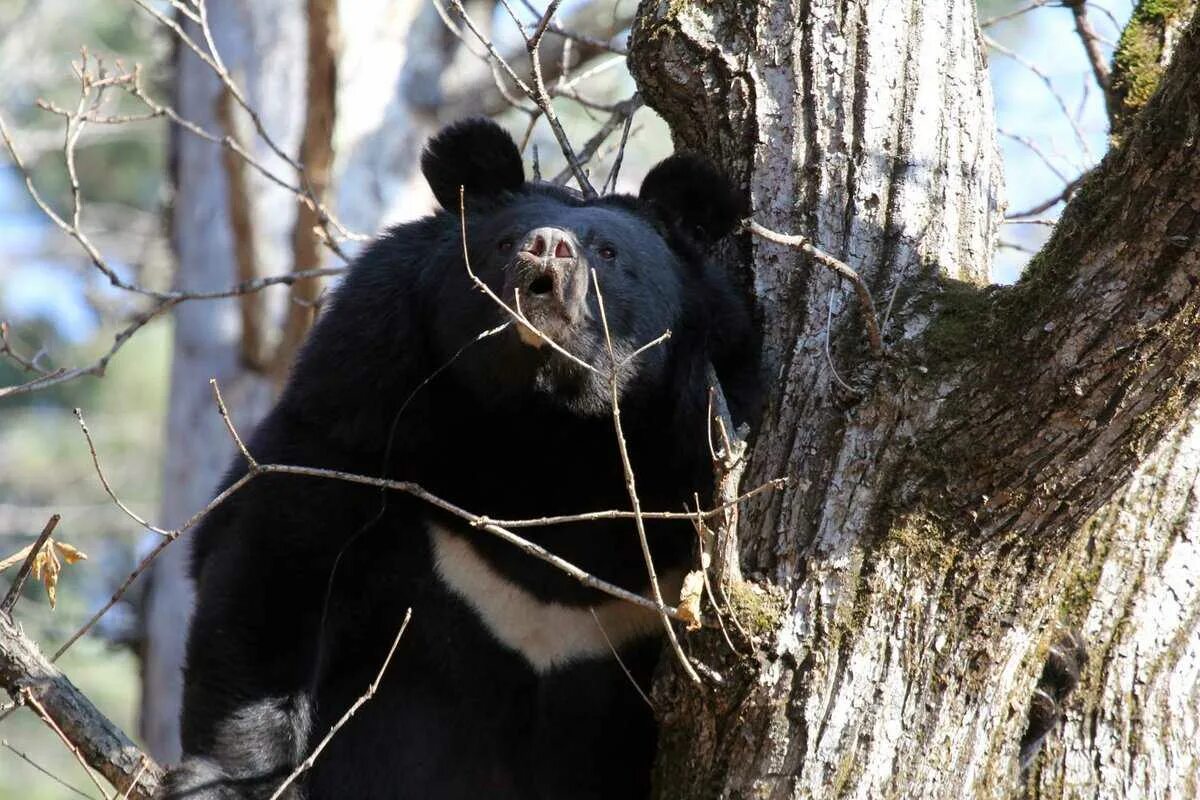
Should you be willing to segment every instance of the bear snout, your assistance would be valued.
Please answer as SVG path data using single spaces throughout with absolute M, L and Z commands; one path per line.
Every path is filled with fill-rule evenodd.
M 564 228 L 540 227 L 530 231 L 522 238 L 513 266 L 509 271 L 505 291 L 519 306 L 521 311 L 541 332 L 557 341 L 580 316 L 588 286 L 586 265 L 580 257 L 580 246 L 574 234 Z M 544 340 L 523 326 L 518 326 L 518 333 L 525 344 L 535 347 L 544 346 Z

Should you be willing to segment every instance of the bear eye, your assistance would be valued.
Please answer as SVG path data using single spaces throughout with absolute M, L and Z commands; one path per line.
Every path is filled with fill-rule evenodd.
M 514 247 L 514 240 L 508 236 L 499 240 L 497 247 L 500 252 L 508 252 Z
M 610 261 L 616 258 L 617 253 L 614 247 L 610 245 L 604 245 L 599 248 L 598 253 L 602 259 Z

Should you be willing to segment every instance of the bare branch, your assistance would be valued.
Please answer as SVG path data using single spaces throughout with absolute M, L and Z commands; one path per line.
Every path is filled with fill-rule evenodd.
M 745 219 L 742 224 L 744 229 L 769 241 L 787 246 L 796 247 L 818 263 L 832 270 L 841 277 L 850 281 L 856 293 L 867 332 L 869 346 L 872 354 L 879 356 L 883 354 L 882 338 L 874 305 L 868 288 L 857 272 L 843 262 L 813 245 L 807 236 L 782 234 L 768 229 L 751 219 Z
M 619 398 L 619 374 L 617 360 L 608 324 L 604 302 L 595 269 L 591 273 L 592 283 L 596 291 L 598 308 L 603 328 L 610 365 L 608 379 L 610 390 L 610 405 L 616 439 L 624 473 L 627 491 L 634 514 L 635 524 L 646 567 L 651 592 L 666 634 L 679 662 L 685 673 L 694 683 L 701 684 L 700 678 L 683 652 L 667 614 L 648 542 L 639 498 L 636 487 L 636 479 L 628 453 L 621 420 Z
M 1068 201 L 1091 172 L 1090 170 L 1081 174 L 1066 184 L 1061 192 L 1022 211 L 1007 214 L 1005 218 L 1006 221 L 1035 216 L 1046 211 L 1058 203 Z
M 557 352 L 578 366 L 592 373 L 599 373 L 596 368 L 568 351 L 537 328 L 519 309 L 519 296 L 516 300 L 518 308 L 514 309 L 493 292 L 494 291 L 474 273 L 471 267 L 467 243 L 464 188 L 460 186 L 460 226 L 464 263 L 469 276 L 475 286 L 510 315 L 512 319 L 536 336 Z
M 1059 0 L 1034 0 L 1028 4 L 1020 7 L 1009 12 L 992 17 L 982 21 L 979 24 L 980 29 L 986 29 L 1006 20 L 1012 19 L 1043 7 L 1052 7 L 1060 4 Z
M 0 614 L 0 685 L 15 698 L 32 706 L 63 736 L 72 743 L 73 751 L 114 786 L 137 800 L 152 800 L 157 794 L 162 775 L 162 770 L 110 721 L 51 663 L 6 614 Z
M 79 796 L 90 799 L 92 796 L 73 785 L 67 782 L 49 770 L 38 763 L 25 752 L 15 747 L 6 740 L 0 740 L 0 747 L 3 747 L 55 782 Z
M 709 510 L 677 512 L 663 512 L 641 511 L 642 519 L 659 520 L 682 520 L 703 521 L 723 514 L 735 506 L 741 505 L 760 494 L 787 486 L 789 477 L 776 478 L 742 494 L 734 496 Z M 494 519 L 486 516 L 478 518 L 483 522 L 495 524 L 507 528 L 523 528 L 617 519 L 634 519 L 636 515 L 631 511 L 610 509 L 606 510 L 573 514 L 524 519 Z
M 1062 0 L 1063 4 L 1070 9 L 1073 15 L 1076 31 L 1083 45 L 1096 82 L 1103 92 L 1109 118 L 1111 119 L 1119 106 L 1119 101 L 1112 90 L 1111 72 L 1107 58 L 1100 48 L 1100 38 L 1093 27 L 1087 15 L 1088 0 Z
M 33 708 L 35 712 L 42 720 L 58 737 L 63 744 L 76 759 L 84 771 L 102 795 L 107 796 L 107 791 L 79 749 L 69 737 L 63 731 L 28 687 L 23 687 L 20 691 L 21 701 Z
M 216 378 L 211 378 L 209 382 L 212 389 L 219 413 L 223 422 L 250 469 L 254 470 L 258 468 L 258 464 L 249 451 L 233 424 L 227 408 L 224 402 Z
M 626 132 L 633 115 L 643 104 L 640 95 L 636 93 L 629 98 L 615 105 L 609 118 L 585 144 L 576 157 L 577 161 L 575 166 L 580 168 L 591 160 L 605 140 L 619 127 L 624 126 Z M 553 178 L 552 182 L 562 185 L 571 176 L 576 173 L 569 164 L 565 169 Z
M 984 39 L 989 47 L 1012 60 L 1031 72 L 1040 79 L 1052 96 L 1070 125 L 1081 150 L 1089 161 L 1094 161 L 1094 157 L 1088 144 L 1084 133 L 1078 122 L 1068 109 L 1065 101 L 1054 85 L 1048 74 L 1039 67 L 1014 51 L 986 35 Z
M 477 40 L 483 45 L 492 61 L 537 105 L 550 127 L 568 164 L 570 170 L 585 197 L 593 198 L 598 195 L 588 180 L 553 108 L 551 98 L 547 91 L 541 66 L 539 44 L 542 37 L 561 0 L 551 2 L 533 36 L 524 38 L 531 65 L 533 83 L 532 87 L 516 73 L 510 64 L 500 54 L 491 40 L 485 36 L 467 11 L 461 0 L 450 0 L 451 5 Z
M 127 342 L 134 333 L 150 321 L 178 303 L 181 300 L 169 300 L 160 303 L 148 312 L 140 315 L 129 325 L 117 333 L 109 350 L 89 365 L 71 369 L 60 368 L 18 385 L 0 388 L 0 398 L 16 396 L 43 389 L 69 381 L 84 375 L 103 376 L 108 363 L 116 352 Z

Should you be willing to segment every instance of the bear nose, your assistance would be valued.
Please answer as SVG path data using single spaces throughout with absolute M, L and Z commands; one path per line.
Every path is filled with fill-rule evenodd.
M 563 229 L 551 227 L 545 227 L 532 230 L 527 235 L 521 247 L 521 252 L 541 259 L 547 257 L 557 259 L 575 259 L 576 253 L 571 234 Z
M 541 227 L 530 231 L 524 238 L 519 249 L 519 255 L 526 266 L 522 288 L 525 296 L 550 296 L 559 300 L 563 299 L 564 282 L 568 281 L 572 269 L 577 263 L 577 246 L 571 233 L 564 229 L 552 227 Z

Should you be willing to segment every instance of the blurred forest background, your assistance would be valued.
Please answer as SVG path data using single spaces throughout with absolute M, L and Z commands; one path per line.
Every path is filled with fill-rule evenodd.
M 0 399 L 0 559 L 31 543 L 53 512 L 63 516 L 54 537 L 84 550 L 88 560 L 64 567 L 53 611 L 40 584 L 27 584 L 19 615 L 27 632 L 48 649 L 63 641 L 104 602 L 154 540 L 115 507 L 103 491 L 71 409 L 82 408 L 111 483 L 126 503 L 152 521 L 160 520 L 174 321 L 165 314 L 146 325 L 115 355 L 103 379 L 87 376 L 49 389 Z M 1107 116 L 1069 10 L 1059 2 L 989 0 L 978 7 L 993 46 L 990 59 L 1011 212 L 1036 207 L 1095 163 L 1107 148 Z M 174 45 L 168 32 L 133 3 L 92 0 L 0 0 L 0 109 L 42 195 L 61 213 L 69 211 L 71 190 L 63 162 L 63 119 L 36 107 L 39 97 L 70 108 L 78 99 L 78 83 L 70 68 L 83 47 L 108 63 L 140 64 L 150 93 L 170 97 Z M 47 368 L 88 363 L 110 348 L 114 335 L 144 304 L 134 295 L 111 288 L 74 241 L 51 225 L 28 196 L 18 171 L 0 157 L 0 312 L 12 346 Z M 169 288 L 174 264 L 167 219 L 172 200 L 168 168 L 169 125 L 161 119 L 122 125 L 91 125 L 78 142 L 77 169 L 88 210 L 87 232 L 115 270 L 147 287 Z M 140 593 L 132 592 L 63 658 L 61 666 L 102 711 L 131 734 L 139 729 Z M 34 763 L 94 794 L 70 752 L 32 714 L 18 713 L 0 721 L 0 798 L 42 800 L 79 795 L 39 772 Z M 333 208 L 360 230 L 417 215 L 428 200 L 402 185 L 385 188 L 387 206 L 365 214 L 354 208 L 365 201 L 356 181 L 343 180 L 347 170 L 363 168 L 335 161 Z M 620 185 L 635 187 L 648 167 L 670 150 L 669 133 L 651 110 L 642 107 L 634 117 Z M 1046 237 L 1062 203 L 1054 203 L 1034 223 L 1004 226 L 994 281 L 1011 283 Z M 1132 9 L 1129 0 L 1103 0 L 1087 4 L 1107 59 Z M 620 58 L 589 82 L 589 97 L 615 104 L 634 90 Z M 563 101 L 558 110 L 573 141 L 584 142 L 608 114 Z M 562 168 L 563 159 L 543 121 L 532 134 L 544 175 Z M 496 42 L 520 43 L 503 11 L 491 4 Z M 0 357 L 0 388 L 29 380 L 19 364 Z M 359 7 L 345 2 L 343 25 L 372 23 Z M 528 118 L 509 110 L 498 117 L 519 137 Z M 593 164 L 593 175 L 607 175 L 614 153 L 612 148 Z M 333 142 L 358 123 L 344 110 Z M 288 290 L 274 286 L 272 303 L 281 303 Z M 564 3 L 564 16 L 584 3 Z M 454 70 L 480 69 L 459 62 Z

